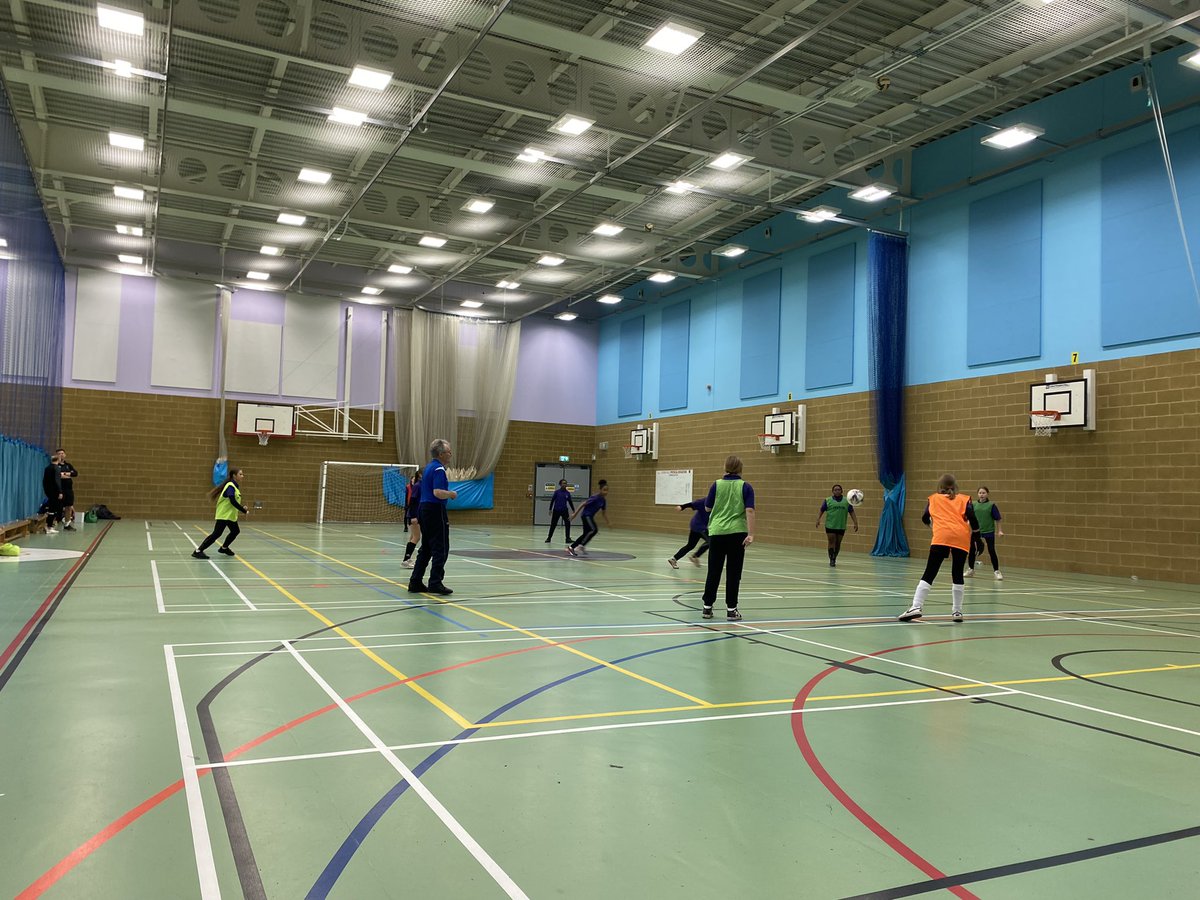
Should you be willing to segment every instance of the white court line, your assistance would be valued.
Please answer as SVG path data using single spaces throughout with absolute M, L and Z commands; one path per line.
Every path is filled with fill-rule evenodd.
M 161 583 L 157 569 L 156 561 L 151 559 L 151 570 L 156 599 L 157 607 L 159 613 L 166 613 Z
M 147 530 L 146 534 L 146 538 L 149 551 L 153 552 L 154 550 L 151 533 Z
M 150 523 L 149 520 L 145 520 L 144 524 L 147 531 L 149 531 L 150 527 Z
M 1083 622 L 1106 625 L 1123 628 L 1195 639 L 1200 638 L 1200 636 L 1194 633 L 1174 631 L 1167 629 L 1135 625 L 1124 625 L 1117 622 L 1110 621 L 1103 617 L 1091 618 L 1076 617 L 1061 613 L 1056 613 L 1048 611 L 1042 611 L 1037 614 L 1042 617 L 1047 617 L 1059 620 L 1074 622 Z M 1156 618 L 1179 617 L 1177 616 L 1157 616 Z
M 502 734 L 497 734 L 394 745 L 387 748 L 396 751 L 436 748 L 448 745 L 473 744 L 626 729 L 669 726 L 769 717 L 803 715 L 841 711 L 846 712 L 887 707 L 963 701 L 1011 694 L 1010 689 L 992 692 L 872 703 L 749 712 L 694 716 L 637 722 L 624 721 L 595 725 Z M 350 756 L 374 753 L 374 749 L 346 750 L 253 759 L 240 759 L 210 764 L 209 768 L 247 766 Z
M 209 564 L 231 588 L 234 592 L 245 604 L 251 611 L 258 611 L 258 608 L 252 603 L 217 565 L 214 561 L 210 560 Z
M 902 661 L 889 656 L 839 647 L 757 627 L 743 621 L 735 624 L 754 633 L 773 635 L 789 640 L 818 647 L 855 657 L 860 657 L 883 663 L 924 672 L 969 683 L 983 687 L 998 688 L 1002 687 L 991 682 Z M 1200 737 L 1200 732 L 1185 728 L 1127 715 L 1121 713 L 1015 688 L 1010 688 L 1011 693 L 1089 711 L 1100 715 L 1113 717 L 1171 731 Z
M 409 784 L 454 836 L 473 856 L 509 897 L 529 899 L 518 886 L 463 827 L 422 782 L 369 727 L 337 692 L 321 677 L 292 645 L 290 641 L 284 641 L 283 645 L 299 664 L 343 712 L 375 748 Z
M 464 557 L 460 560 L 498 571 L 520 574 L 527 578 L 563 585 L 587 592 L 591 592 L 626 601 L 641 602 L 639 598 L 634 598 L 604 590 L 541 575 L 536 575 L 486 563 L 468 557 Z
M 198 778 L 192 753 L 192 745 L 172 645 L 164 645 L 164 651 L 184 784 L 202 900 L 220 900 L 220 891 Z
M 174 521 L 172 523 L 177 529 L 187 532 L 179 524 L 178 522 Z
M 877 617 L 875 621 L 838 624 L 852 620 L 862 620 L 862 616 L 792 619 L 772 619 L 764 621 L 797 626 L 792 630 L 809 631 L 836 629 L 886 627 L 902 627 L 910 624 L 897 622 L 894 616 Z M 971 624 L 1003 624 L 1013 621 L 1031 623 L 1044 621 L 1040 610 L 1027 612 L 998 613 L 970 618 Z M 590 628 L 598 631 L 628 629 L 646 630 L 652 622 L 631 624 L 594 624 L 538 625 L 537 631 L 558 631 L 568 629 Z M 284 638 L 176 643 L 174 647 L 246 646 L 256 644 L 279 644 Z M 404 637 L 436 637 L 449 633 L 442 631 L 416 631 L 371 634 L 359 636 L 358 640 L 386 639 Z M 661 621 L 662 627 L 691 629 L 712 627 L 712 622 L 677 621 L 665 619 Z M 1169 607 L 1162 611 L 1182 610 L 1173 617 L 1187 617 L 1200 615 L 1200 607 Z M 344 638 L 336 637 L 314 637 L 305 639 L 306 653 L 310 644 L 317 642 L 343 642 Z M 466 633 L 481 635 L 508 631 L 502 626 L 475 629 Z M 1065 616 L 1071 613 L 1092 614 L 1093 610 L 1065 610 L 1060 614 Z M 1126 616 L 1122 619 L 1158 617 L 1158 612 L 1152 612 L 1144 616 Z M 1138 607 L 1114 612 L 1144 612 L 1146 608 Z M 1084 624 L 1097 620 L 1079 618 L 1068 620 Z M 789 629 L 780 628 L 772 630 L 781 632 Z M 1030 616 L 1024 620 L 1018 616 Z

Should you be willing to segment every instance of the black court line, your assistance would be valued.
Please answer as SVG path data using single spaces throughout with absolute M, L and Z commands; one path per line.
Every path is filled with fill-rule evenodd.
M 111 520 L 77 561 L 66 579 L 54 588 L 57 593 L 50 605 L 42 614 L 33 628 L 26 636 L 0 675 L 0 691 L 8 684 L 16 670 L 46 626 L 89 561 L 112 526 Z
M 963 885 L 1071 864 L 1186 839 L 1200 837 L 1200 825 L 1187 828 L 1046 857 L 987 868 L 945 877 L 847 897 L 842 900 L 887 900 L 917 895 Z
M 1200 707 L 1197 703 L 1179 698 L 1139 690 L 1102 681 L 1095 677 L 1079 674 L 1067 668 L 1063 661 L 1072 657 L 1093 654 L 1152 652 L 1160 655 L 1178 653 L 1193 655 L 1200 655 L 1200 651 L 1173 650 L 1167 651 L 1157 648 L 1106 648 L 1061 654 L 1053 658 L 1051 662 L 1054 668 L 1076 679 L 1109 689 L 1193 707 Z

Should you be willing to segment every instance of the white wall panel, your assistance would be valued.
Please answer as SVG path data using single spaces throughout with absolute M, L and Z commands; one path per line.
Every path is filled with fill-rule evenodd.
M 213 363 L 216 326 L 217 288 L 209 284 L 170 279 L 158 279 L 156 285 L 151 372 L 151 383 L 155 386 L 206 389 L 213 387 Z
M 115 383 L 117 378 L 118 341 L 119 337 L 122 275 L 100 270 L 82 269 L 78 271 L 74 337 L 72 353 L 72 378 L 76 380 Z

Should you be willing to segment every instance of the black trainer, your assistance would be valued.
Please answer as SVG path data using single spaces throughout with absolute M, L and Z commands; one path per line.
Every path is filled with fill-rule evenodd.
M 236 553 L 227 547 L 220 547 L 217 552 L 228 556 L 236 556 Z
M 727 620 L 732 621 L 742 620 L 743 616 L 737 607 L 727 610 Z
M 426 589 L 430 593 L 441 595 L 450 595 L 454 593 L 453 590 L 443 584 L 439 585 L 431 585 Z
M 713 619 L 713 606 L 704 606 L 702 610 L 702 618 L 707 619 Z
M 407 590 L 411 593 L 424 593 L 429 591 L 428 586 L 420 583 L 415 584 L 409 583 Z
M 206 560 L 211 558 L 204 553 L 198 550 L 196 550 L 191 553 L 191 557 L 198 559 Z

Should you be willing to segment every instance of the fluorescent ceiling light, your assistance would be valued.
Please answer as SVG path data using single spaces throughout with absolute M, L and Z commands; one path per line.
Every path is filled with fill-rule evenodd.
M 594 120 L 587 119 L 571 114 L 565 114 L 555 122 L 549 126 L 550 130 L 563 134 L 574 136 L 581 134 L 586 131 L 594 124 Z
M 7 247 L 8 245 L 7 239 L 3 238 L 0 238 L 0 248 Z
M 362 293 L 368 295 L 377 296 L 383 293 L 382 289 L 374 287 L 362 287 Z
M 367 119 L 367 114 L 337 107 L 334 107 L 329 116 L 328 121 L 338 124 L 342 124 L 357 127 L 361 126 Z
M 249 279 L 259 281 L 264 281 L 269 280 L 269 273 L 258 271 L 252 271 L 254 270 L 246 272 L 246 277 Z
M 497 287 L 507 290 L 515 290 L 520 287 L 520 283 L 512 280 L 501 280 L 496 283 Z
M 526 147 L 521 153 L 517 155 L 516 160 L 524 162 L 541 162 L 545 160 L 546 156 L 545 152 L 536 148 Z
M 324 185 L 330 181 L 331 177 L 331 173 L 326 171 L 309 168 L 302 168 L 297 177 L 299 181 L 308 183 Z
M 753 157 L 748 156 L 731 151 L 727 151 L 707 164 L 711 167 L 727 171 L 734 169 L 751 160 Z
M 611 305 L 620 303 L 623 299 L 622 297 L 614 294 L 607 294 L 597 298 L 598 302 Z
M 306 217 L 301 215 L 288 213 L 280 213 L 276 221 L 281 224 L 296 226 L 303 226 L 306 221 Z
M 658 283 L 667 283 L 674 280 L 676 277 L 673 273 L 661 271 L 648 276 L 650 281 Z
M 460 305 L 464 308 L 473 309 L 477 309 L 482 307 L 484 305 L 478 301 L 468 300 L 464 300 Z
M 1010 149 L 1032 141 L 1044 133 L 1044 129 L 1022 123 L 995 132 L 981 139 L 981 144 L 1000 149 Z
M 115 74 L 120 77 L 129 78 L 133 76 L 133 68 L 131 62 L 123 59 L 116 59 L 113 66 Z
M 656 50 L 674 55 L 678 55 L 695 43 L 704 33 L 669 21 L 662 26 L 643 44 L 644 48 Z
M 439 248 L 443 246 L 448 242 L 446 238 L 430 235 L 425 235 L 420 238 L 418 242 L 420 246 L 435 248 Z
M 384 90 L 389 84 L 393 76 L 391 72 L 377 70 L 362 66 L 356 66 L 352 71 L 348 84 L 380 91 Z
M 117 256 L 119 261 L 126 264 L 139 266 L 144 264 L 144 260 L 142 256 L 127 254 L 121 254 Z
M 108 139 L 111 146 L 138 151 L 144 151 L 145 141 L 143 137 L 116 132 L 108 132 Z
M 413 267 L 400 264 L 393 264 L 388 266 L 388 272 L 394 274 L 408 274 L 413 271 Z
M 1180 58 L 1180 63 L 1200 70 L 1200 50 L 1196 50 L 1189 55 Z
M 729 258 L 737 257 L 745 253 L 748 248 L 744 246 L 735 244 L 728 244 L 715 250 L 714 254 Z
M 140 188 L 117 185 L 113 187 L 113 193 L 117 198 L 140 201 L 144 200 L 145 191 Z
M 623 226 L 610 223 L 602 223 L 594 228 L 592 233 L 602 236 L 614 236 L 620 233 L 624 230 Z
M 281 250 L 279 247 L 270 245 L 264 245 L 260 247 L 260 254 L 267 256 L 277 256 L 281 255 Z
M 120 224 L 116 224 L 116 231 L 121 235 L 141 237 L 144 236 L 144 230 L 142 226 L 135 226 Z
M 672 183 L 665 188 L 665 192 L 678 195 L 686 194 L 696 189 L 696 185 L 680 180 L 679 180 Z
M 799 215 L 806 221 L 813 223 L 817 223 L 829 220 L 840 214 L 841 210 L 827 206 L 821 206 L 808 210 L 802 211 Z
M 545 254 L 536 260 L 536 264 L 549 267 L 555 267 L 560 265 L 565 262 L 565 258 L 552 254 Z
M 98 5 L 96 10 L 100 27 L 140 36 L 144 33 L 144 19 L 142 15 L 103 5 Z
M 569 312 L 563 312 L 554 316 L 555 319 L 567 322 L 573 321 L 577 318 L 576 314 Z
M 850 193 L 849 198 L 865 202 L 877 202 L 885 199 L 895 193 L 895 188 L 889 185 L 878 183 L 874 183 L 860 188 Z
M 494 205 L 494 201 L 480 197 L 475 197 L 467 201 L 461 209 L 472 213 L 481 214 L 486 213 L 492 209 Z

